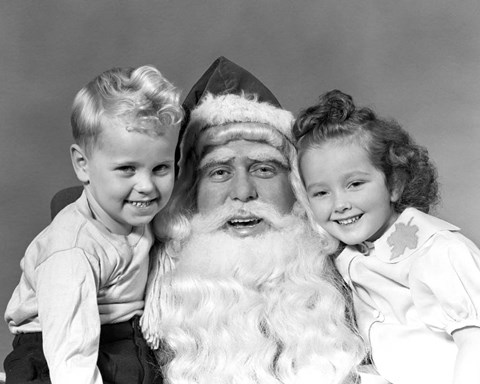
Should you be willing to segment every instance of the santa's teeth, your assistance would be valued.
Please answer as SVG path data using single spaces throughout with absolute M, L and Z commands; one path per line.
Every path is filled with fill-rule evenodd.
M 246 225 L 250 224 L 251 225 L 256 224 L 261 220 L 259 219 L 232 219 L 231 221 L 230 219 L 230 224 L 235 225 Z

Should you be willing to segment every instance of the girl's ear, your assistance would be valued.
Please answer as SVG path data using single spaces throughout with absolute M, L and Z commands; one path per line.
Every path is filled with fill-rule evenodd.
M 70 148 L 70 153 L 73 167 L 77 177 L 83 184 L 89 184 L 88 160 L 85 154 L 83 149 L 77 144 L 73 144 Z
M 402 173 L 398 172 L 395 172 L 392 178 L 392 186 L 390 192 L 390 200 L 392 203 L 397 202 L 400 198 L 402 196 L 406 180 L 406 175 Z

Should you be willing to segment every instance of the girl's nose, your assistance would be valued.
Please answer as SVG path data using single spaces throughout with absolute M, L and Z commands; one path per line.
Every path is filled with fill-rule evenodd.
M 334 208 L 336 212 L 344 212 L 347 210 L 352 208 L 352 206 L 350 202 L 342 196 L 340 196 L 335 200 L 335 204 Z

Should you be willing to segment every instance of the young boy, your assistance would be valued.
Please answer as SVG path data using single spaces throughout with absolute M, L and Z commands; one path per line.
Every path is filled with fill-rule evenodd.
M 13 344 L 14 349 L 7 357 L 4 364 L 8 383 L 83 383 L 147 384 L 155 381 L 155 368 L 138 326 L 138 318 L 143 312 L 145 288 L 148 274 L 149 254 L 153 239 L 149 224 L 170 198 L 174 181 L 174 160 L 179 128 L 183 115 L 179 100 L 179 92 L 154 67 L 144 66 L 136 69 L 120 68 L 104 72 L 79 91 L 74 101 L 71 120 L 75 142 L 70 151 L 74 169 L 84 188 L 82 196 L 59 213 L 48 227 L 33 240 L 21 262 L 22 276 L 7 307 L 5 318 L 11 331 L 16 334 Z

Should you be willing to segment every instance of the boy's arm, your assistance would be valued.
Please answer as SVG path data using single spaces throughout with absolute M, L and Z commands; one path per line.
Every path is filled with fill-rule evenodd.
M 78 249 L 71 249 L 51 256 L 38 267 L 35 274 L 36 282 L 39 318 L 43 336 L 43 347 L 50 372 L 50 377 L 53 384 L 75 383 L 90 384 L 102 384 L 102 379 L 97 367 L 97 363 L 100 329 L 100 321 L 97 303 L 97 285 L 92 267 L 82 250 Z

